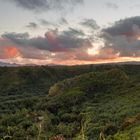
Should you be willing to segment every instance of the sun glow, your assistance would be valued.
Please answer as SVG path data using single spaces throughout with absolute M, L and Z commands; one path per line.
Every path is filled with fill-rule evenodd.
M 6 47 L 4 50 L 4 52 L 6 56 L 6 57 L 11 58 L 17 57 L 21 55 L 20 54 L 19 50 L 15 47 L 9 46 L 11 47 Z
M 104 45 L 101 43 L 93 43 L 93 47 L 88 49 L 87 52 L 89 55 L 98 55 L 99 53 L 100 48 Z
M 139 37 L 138 35 L 137 40 L 140 40 L 140 36 Z

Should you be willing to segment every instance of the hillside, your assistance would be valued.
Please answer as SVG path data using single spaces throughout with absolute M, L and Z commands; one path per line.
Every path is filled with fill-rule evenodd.
M 73 77 L 77 75 L 91 71 L 92 71 L 92 68 L 87 68 L 75 67 L 77 68 L 69 67 L 71 68 L 65 67 L 53 67 L 44 66 L 40 67 L 1 67 L 0 70 L 0 90 L 1 88 L 0 95 L 0 113 L 8 113 L 12 111 L 17 111 L 15 110 L 23 108 L 22 104 L 28 104 L 28 99 L 30 100 L 32 98 L 36 99 L 36 97 L 44 96 L 48 94 L 48 91 L 51 85 L 53 85 L 55 82 L 63 80 L 63 79 Z
M 9 68 L 0 68 L 0 111 L 0 139 L 21 140 L 68 140 L 105 140 L 103 139 L 112 140 L 123 140 L 140 139 L 140 69 L 140 65 L 84 65 L 86 66 L 58 67 L 60 66 L 48 67 L 31 67 Z

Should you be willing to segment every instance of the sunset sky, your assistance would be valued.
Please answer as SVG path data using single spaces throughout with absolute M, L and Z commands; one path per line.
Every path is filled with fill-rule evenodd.
M 68 0 L 0 0 L 0 62 L 22 64 L 35 64 L 42 65 L 47 64 L 68 65 L 83 64 L 100 63 L 130 61 L 140 61 L 140 0 Z

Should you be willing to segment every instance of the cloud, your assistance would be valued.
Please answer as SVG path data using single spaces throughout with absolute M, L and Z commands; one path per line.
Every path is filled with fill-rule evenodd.
M 35 22 L 30 22 L 29 24 L 24 27 L 26 27 L 30 29 L 37 29 L 39 27 L 38 24 L 34 23 Z
M 119 8 L 117 4 L 111 2 L 107 2 L 106 4 L 105 2 L 105 5 L 107 8 L 117 10 Z
M 26 41 L 25 43 L 24 41 L 28 40 L 29 36 L 30 35 L 26 32 L 27 33 L 17 33 L 11 32 L 13 33 L 6 33 L 2 35 L 1 36 L 3 40 L 4 38 L 4 40 L 9 42 L 13 44 L 20 44 L 18 45 L 22 44 L 26 45 Z
M 20 51 L 21 55 L 22 58 L 35 59 L 43 60 L 48 59 L 51 55 L 51 53 L 50 52 L 41 50 L 37 48 L 29 47 L 23 48 L 25 47 L 18 47 Z
M 99 27 L 94 19 L 85 19 L 81 22 L 80 23 L 81 25 L 88 28 L 92 29 L 96 30 L 94 29 L 99 29 Z
M 55 23 L 53 23 L 44 19 L 39 19 L 40 24 L 43 26 L 48 27 L 53 27 L 51 26 L 56 27 L 57 27 L 58 29 L 59 25 Z
M 14 48 L 18 49 L 19 54 L 18 52 L 19 55 L 8 55 L 12 58 L 20 56 L 22 58 L 34 59 L 43 60 L 50 60 L 54 62 L 59 62 L 64 63 L 64 61 L 68 61 L 68 60 L 74 63 L 74 60 L 80 62 L 78 63 L 83 62 L 104 60 L 113 59 L 118 57 L 117 53 L 115 53 L 113 49 L 105 46 L 98 50 L 97 55 L 94 51 L 92 56 L 88 53 L 88 49 L 96 47 L 93 43 L 86 35 L 83 31 L 72 28 L 67 28 L 69 29 L 60 32 L 57 30 L 51 30 L 47 31 L 43 37 L 35 37 L 31 38 L 28 33 L 6 33 L 2 35 L 2 39 L 5 40 L 6 44 L 1 45 L 0 48 L 5 48 L 5 50 L 10 43 Z M 2 59 L 10 58 L 4 53 L 3 52 L 4 56 L 0 56 L 1 60 Z M 14 50 L 11 54 L 13 54 Z
M 92 43 L 91 41 L 82 30 L 69 27 L 66 30 L 60 31 L 57 29 L 53 30 L 49 30 L 43 35 L 45 36 L 32 37 L 27 33 L 6 33 L 1 36 L 0 41 L 0 53 L 0 59 L 11 59 L 11 61 L 17 62 L 21 61 L 24 62 L 31 59 L 32 59 L 34 63 L 36 59 L 36 62 L 45 60 L 44 61 L 44 63 L 56 63 L 61 64 L 65 62 L 63 61 L 68 61 L 74 63 L 74 61 L 81 61 L 80 58 L 80 53 L 83 55 L 87 55 L 87 49 L 92 47 Z M 12 47 L 16 50 L 18 50 L 18 54 L 14 54 L 14 51 L 9 56 L 2 52 L 2 48 L 6 50 L 8 46 L 14 46 Z M 83 59 L 85 59 L 84 56 Z M 12 59 L 15 58 L 14 60 Z
M 17 33 L 11 32 L 13 33 L 6 33 L 2 35 L 1 36 L 4 41 L 6 37 L 7 38 L 10 40 L 13 40 L 14 42 L 14 38 L 16 42 L 16 40 L 25 39 L 29 38 L 29 34 L 27 32 L 25 33 Z
M 66 8 L 67 7 L 75 7 L 75 5 L 83 3 L 83 0 L 13 0 L 13 2 L 14 2 L 21 7 L 28 10 L 42 12 L 48 10 L 61 10 Z M 11 3 L 11 0 L 10 1 Z
M 66 36 L 73 36 L 71 37 L 80 36 L 85 36 L 85 34 L 82 30 L 69 27 L 69 29 L 62 32 L 63 35 Z
M 87 39 L 89 38 L 79 36 L 79 35 L 83 35 L 82 31 L 79 31 L 71 28 L 67 31 L 64 31 L 60 32 L 56 29 L 57 30 L 53 30 L 47 31 L 43 37 L 35 37 L 31 38 L 28 33 L 6 33 L 2 35 L 2 38 L 9 40 L 14 44 L 19 45 L 17 46 L 32 47 L 37 48 L 42 50 L 46 50 L 52 52 L 62 52 L 74 50 L 74 49 L 83 47 L 87 45 L 87 46 L 91 46 L 91 44 L 90 40 Z
M 111 53 L 117 54 L 121 57 L 139 57 L 140 55 L 140 21 L 140 17 L 130 17 L 132 18 L 128 18 L 115 22 L 112 26 L 105 29 L 103 29 L 103 33 L 102 37 L 104 38 L 105 45 L 105 49 L 111 49 L 114 51 Z
M 21 45 L 10 40 L 11 39 L 6 39 L 0 38 L 0 57 L 1 61 L 3 59 L 17 59 L 15 58 L 20 59 L 18 58 L 22 59 L 20 58 L 29 59 L 33 59 L 44 60 L 48 59 L 51 55 L 51 52 L 50 52 L 46 50 L 45 51 L 34 47 L 27 46 Z M 20 34 L 19 35 L 20 37 Z
M 105 61 L 105 62 L 121 60 L 121 59 L 128 58 L 127 60 L 140 58 L 140 17 L 131 17 L 117 21 L 113 24 L 108 27 L 101 30 L 101 35 L 97 36 L 100 33 L 90 34 L 80 27 L 79 28 L 67 27 L 67 29 L 60 30 L 56 29 L 49 29 L 45 32 L 43 36 L 38 36 L 32 37 L 27 33 L 4 33 L 0 38 L 0 59 L 11 59 L 11 62 L 15 58 L 14 62 L 19 62 L 19 60 L 23 62 L 28 62 L 28 60 L 36 63 L 43 64 L 49 63 L 62 64 L 80 64 L 96 62 L 101 62 Z M 93 31 L 96 31 L 96 22 L 94 21 L 93 27 L 91 24 L 81 25 Z
M 63 25 L 68 25 L 68 21 L 63 17 L 61 17 L 59 21 L 60 24 Z
M 105 40 L 105 42 L 106 48 L 111 49 L 113 49 L 115 54 L 119 54 L 119 56 L 127 57 L 130 56 L 130 57 L 133 56 L 131 57 L 135 56 L 133 57 L 137 56 L 136 57 L 140 56 L 140 40 L 130 40 L 126 37 L 121 35 L 122 36 L 112 36 L 108 34 L 106 34 L 105 36 L 104 34 Z
M 14 58 L 19 56 L 20 55 L 20 51 L 18 50 L 19 49 L 13 46 L 7 46 L 5 47 L 0 47 L 0 59 Z
M 120 20 L 114 23 L 112 26 L 105 29 L 102 31 L 109 33 L 111 35 L 115 36 L 119 35 L 123 35 L 129 37 L 133 37 L 139 35 L 140 31 L 139 28 L 140 30 L 140 16 L 135 16 L 137 17 L 132 17 Z
M 44 19 L 40 19 L 39 22 L 40 20 L 41 25 L 46 26 L 50 25 L 52 24 L 48 21 Z
M 57 28 L 61 26 L 62 25 L 63 26 L 64 25 L 68 25 L 69 24 L 67 20 L 63 17 L 62 17 L 59 19 L 57 20 L 59 21 L 53 22 L 43 19 L 40 19 L 38 20 L 40 25 L 46 27 L 53 27 Z

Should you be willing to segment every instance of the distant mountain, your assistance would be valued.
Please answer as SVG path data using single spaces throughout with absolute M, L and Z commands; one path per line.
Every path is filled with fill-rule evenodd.
M 0 67 L 14 67 L 27 66 L 38 66 L 34 64 L 27 64 L 23 65 L 14 63 L 8 63 L 0 62 Z
M 16 67 L 21 65 L 14 63 L 8 63 L 0 62 L 0 67 Z
M 136 62 L 138 61 L 129 61 L 127 62 L 122 62 L 108 63 L 94 64 L 92 65 L 140 65 L 140 61 Z M 0 67 L 13 67 L 26 66 L 39 66 L 41 65 L 31 64 L 24 64 L 24 65 L 13 63 L 8 63 L 0 62 Z M 54 63 L 45 65 L 43 66 L 67 66 L 65 65 L 61 65 L 53 64 Z

